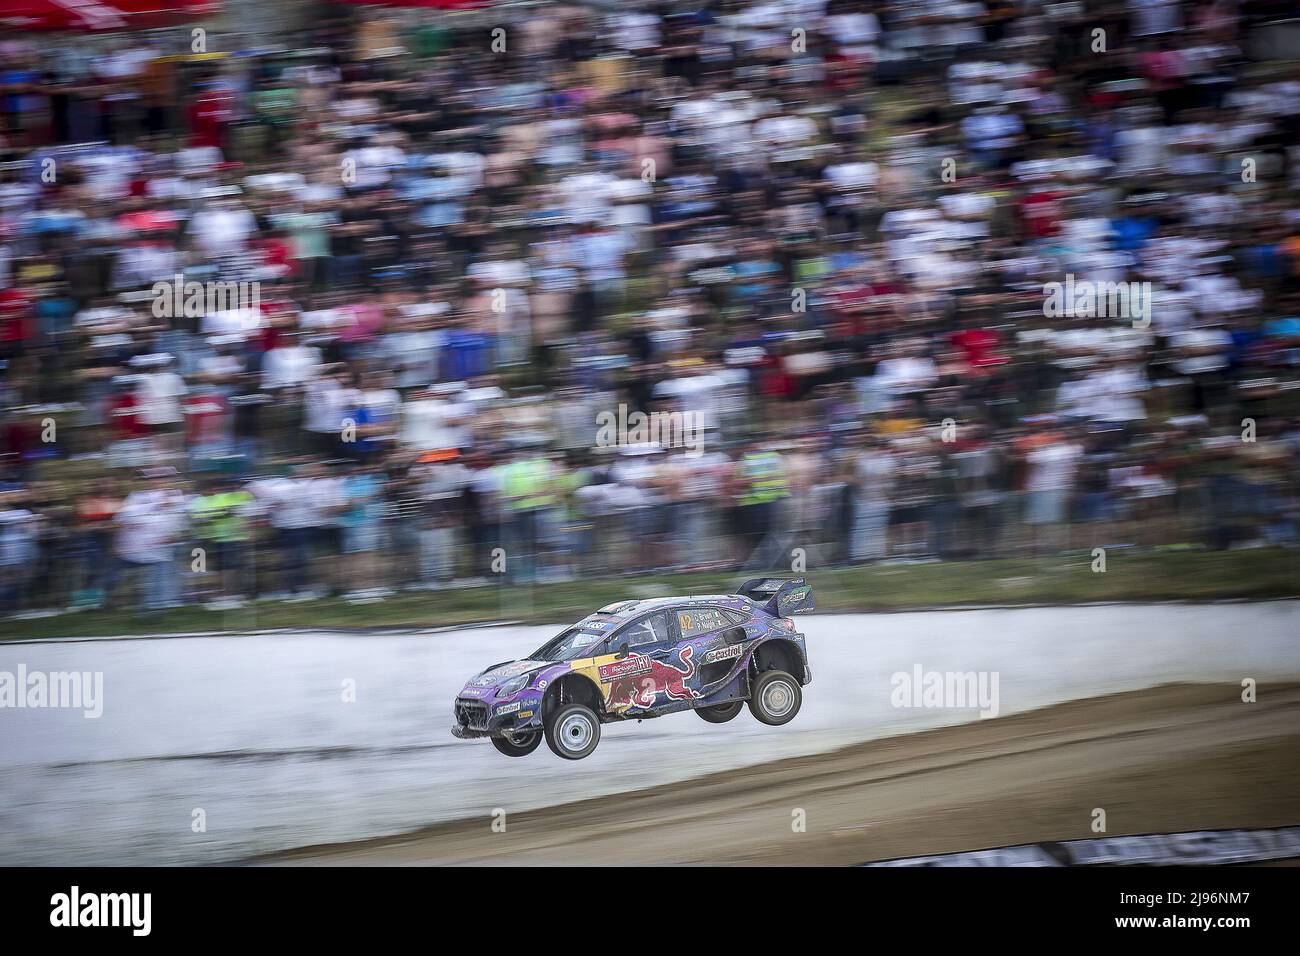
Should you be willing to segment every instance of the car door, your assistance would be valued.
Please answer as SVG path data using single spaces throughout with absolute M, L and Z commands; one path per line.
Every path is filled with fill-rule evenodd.
M 713 606 L 678 607 L 676 613 L 681 645 L 691 647 L 689 659 L 694 665 L 696 671 L 688 683 L 703 698 L 720 687 L 732 676 L 744 651 L 745 631 L 736 612 Z
M 620 628 L 610 641 L 610 649 L 618 655 L 618 660 L 601 668 L 601 681 L 605 688 L 607 707 L 614 712 L 652 714 L 672 709 L 680 709 L 679 702 L 693 700 L 697 694 L 690 682 L 698 672 L 689 652 L 683 659 L 675 617 L 670 609 L 661 609 L 642 616 Z

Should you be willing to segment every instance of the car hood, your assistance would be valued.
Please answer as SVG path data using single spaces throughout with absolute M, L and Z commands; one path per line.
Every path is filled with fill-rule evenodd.
M 484 699 L 494 697 L 496 688 L 513 678 L 551 666 L 554 662 L 524 659 L 517 661 L 494 665 L 473 678 L 462 689 L 460 696 Z

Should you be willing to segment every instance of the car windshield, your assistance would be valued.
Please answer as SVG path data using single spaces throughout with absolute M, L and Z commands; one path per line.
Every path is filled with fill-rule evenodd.
M 597 645 L 603 641 L 607 635 L 605 632 L 585 629 L 586 621 L 567 629 L 545 644 L 536 652 L 529 657 L 534 660 L 557 661 L 568 661 L 591 655 Z

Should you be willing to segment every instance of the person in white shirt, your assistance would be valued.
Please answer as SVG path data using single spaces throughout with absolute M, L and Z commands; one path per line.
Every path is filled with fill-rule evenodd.
M 892 493 L 898 464 L 893 452 L 883 440 L 866 432 L 860 438 L 860 449 L 853 463 L 853 530 L 850 548 L 851 557 L 855 563 L 883 559 L 888 555 L 888 527 Z
M 446 386 L 432 386 L 402 405 L 402 418 L 399 436 L 402 444 L 414 450 L 423 452 L 466 447 L 470 438 L 468 427 L 473 418 L 473 407 L 449 392 Z
M 128 495 L 114 519 L 118 530 L 115 549 L 117 555 L 138 577 L 140 608 L 145 611 L 158 611 L 179 605 L 179 572 L 175 559 L 175 547 L 187 527 L 187 505 L 185 495 L 176 483 L 173 470 L 166 468 L 155 468 L 146 473 L 145 484 Z
M 247 208 L 230 199 L 220 199 L 210 203 L 196 213 L 190 223 L 189 230 L 198 249 L 209 259 L 218 259 L 224 256 L 231 256 L 244 250 L 248 239 L 257 229 L 256 220 Z
M 181 376 L 171 369 L 172 356 L 165 354 L 136 357 L 131 364 L 138 368 L 151 368 L 153 371 L 143 371 L 136 376 L 136 396 L 140 407 L 139 416 L 143 422 L 152 426 L 172 425 L 181 421 L 180 398 L 186 394 L 187 388 Z
M 189 391 L 184 379 L 171 368 L 172 358 L 166 353 L 137 357 L 131 363 L 138 368 L 147 369 L 136 376 L 135 387 L 139 419 L 154 430 L 155 453 L 160 460 L 179 453 L 181 447 L 183 414 L 181 400 Z
M 305 394 L 303 428 L 310 433 L 317 452 L 321 457 L 332 458 L 339 454 L 342 435 L 347 419 L 358 403 L 358 392 L 346 379 L 346 373 L 336 366 L 326 366 L 320 375 L 314 378 L 308 383 Z
M 1063 415 L 1107 423 L 1127 423 L 1145 420 L 1146 415 L 1139 394 L 1148 388 L 1142 368 L 1117 359 L 1086 375 L 1063 383 L 1057 392 L 1057 410 Z
M 318 564 L 317 558 L 326 559 L 323 531 L 331 522 L 339 503 L 336 485 L 328 479 L 319 463 L 310 462 L 297 466 L 292 477 L 281 477 L 255 483 L 252 489 L 269 515 L 269 523 L 274 530 L 279 557 L 280 590 L 287 596 L 292 595 L 294 599 L 305 599 L 318 596 L 322 579 L 316 572 Z
M 319 349 L 303 344 L 298 340 L 268 351 L 264 354 L 262 366 L 262 388 L 266 390 L 274 390 L 305 385 L 315 376 L 321 364 L 321 355 Z
M 0 493 L 0 613 L 13 614 L 21 608 L 25 598 L 28 585 L 35 570 L 41 517 L 22 506 L 23 492 Z
M 1055 436 L 1047 441 L 1031 449 L 1025 457 L 1029 470 L 1026 482 L 1027 501 L 1024 521 L 1033 528 L 1034 546 L 1036 550 L 1056 546 L 1062 524 L 1066 519 L 1078 463 L 1084 451 L 1080 445 L 1062 436 Z
M 425 587 L 450 580 L 453 576 L 456 568 L 457 527 L 459 520 L 459 507 L 462 496 L 474 479 L 474 473 L 458 458 L 450 460 L 426 462 L 415 467 L 425 512 L 419 518 L 416 534 L 420 581 Z
M 877 387 L 888 395 L 904 395 L 929 388 L 937 377 L 937 369 L 933 360 L 922 354 L 923 345 L 917 341 L 898 346 L 898 355 L 879 362 L 875 375 Z

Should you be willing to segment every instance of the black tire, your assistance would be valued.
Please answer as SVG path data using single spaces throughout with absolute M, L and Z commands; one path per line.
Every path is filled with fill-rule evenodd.
M 521 757 L 529 755 L 539 746 L 543 736 L 542 731 L 534 731 L 513 735 L 514 739 L 507 737 L 492 737 L 491 741 L 494 747 L 502 754 L 512 757 Z M 518 738 L 523 738 L 524 742 L 518 742 Z
M 574 760 L 582 759 L 595 750 L 600 738 L 600 723 L 596 713 L 590 708 L 580 703 L 569 703 L 560 707 L 547 717 L 544 724 L 547 743 L 553 753 L 565 759 Z
M 708 722 L 718 724 L 728 722 L 739 714 L 745 702 L 740 700 L 696 709 L 697 715 Z
M 802 693 L 799 682 L 791 675 L 779 669 L 762 672 L 754 684 L 748 706 L 755 718 L 766 725 L 779 726 L 791 721 L 801 708 Z

